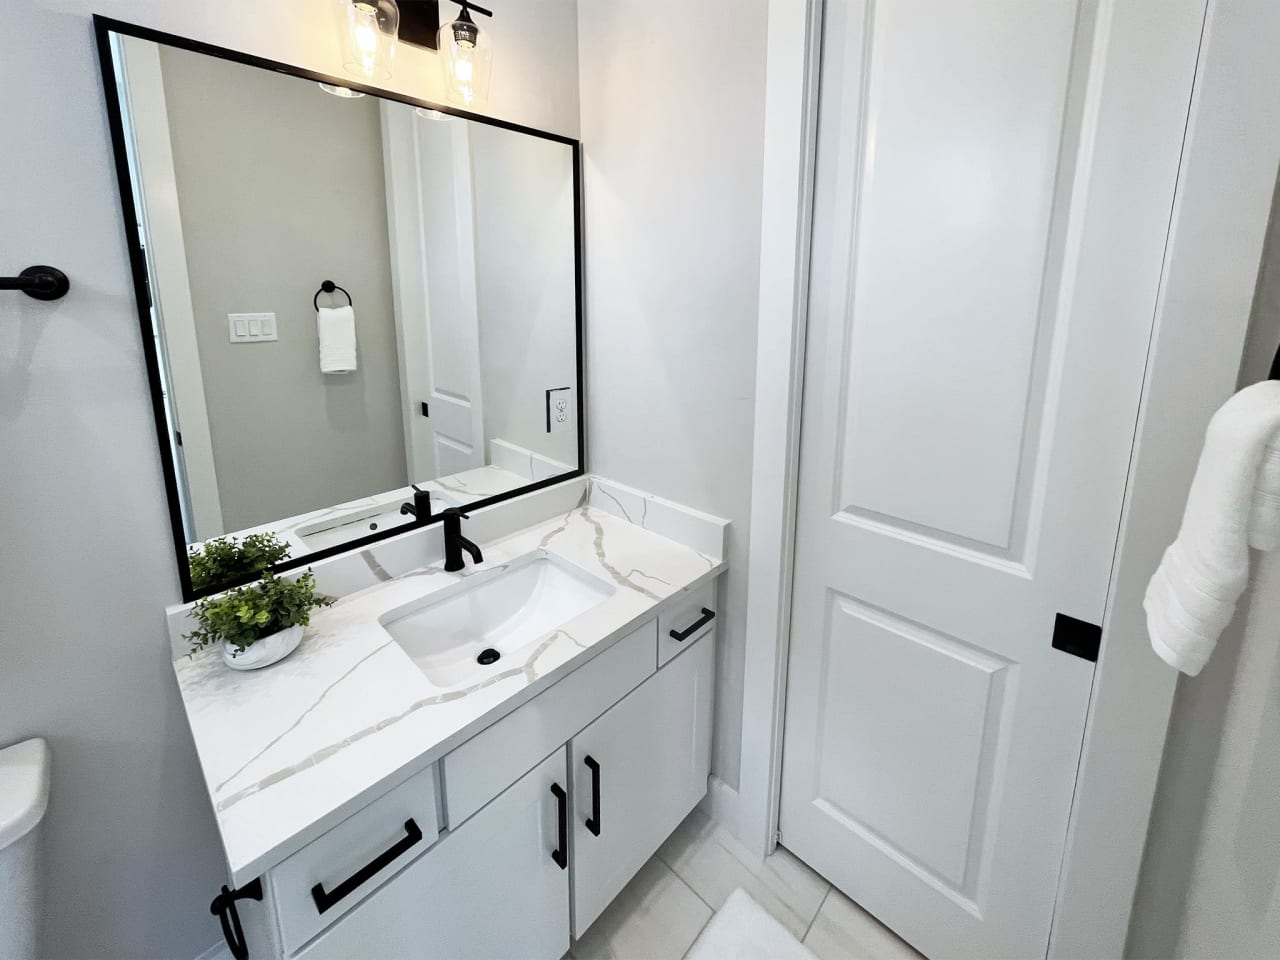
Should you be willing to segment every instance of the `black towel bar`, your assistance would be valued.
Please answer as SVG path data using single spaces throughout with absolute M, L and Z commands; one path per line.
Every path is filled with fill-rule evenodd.
M 36 265 L 25 268 L 17 277 L 0 277 L 0 290 L 11 290 L 20 291 L 35 299 L 49 301 L 60 299 L 67 293 L 70 287 L 69 279 L 61 270 L 47 265 Z

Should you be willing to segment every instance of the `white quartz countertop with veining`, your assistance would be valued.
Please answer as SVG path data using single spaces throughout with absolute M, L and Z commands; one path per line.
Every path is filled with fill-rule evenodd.
M 340 599 L 333 607 L 315 611 L 300 647 L 283 662 L 261 670 L 240 672 L 225 667 L 217 646 L 173 663 L 234 884 L 242 885 L 278 863 L 390 787 L 418 771 L 603 650 L 652 614 L 665 599 L 700 585 L 723 571 L 725 563 L 585 504 L 566 514 L 495 541 L 481 544 L 486 562 L 454 574 L 432 565 Z M 380 616 L 465 578 L 538 550 L 555 555 L 617 587 L 612 595 L 534 644 L 525 662 L 503 660 L 492 676 L 467 688 L 435 687 L 379 623 Z

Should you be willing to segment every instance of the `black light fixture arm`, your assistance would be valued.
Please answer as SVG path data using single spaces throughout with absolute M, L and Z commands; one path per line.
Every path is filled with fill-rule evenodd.
M 470 19 L 468 13 L 470 10 L 485 16 L 493 17 L 493 11 L 470 2 L 470 0 L 455 0 L 461 8 L 460 14 L 460 18 Z
M 65 273 L 58 269 L 47 265 L 34 265 L 22 270 L 17 277 L 0 277 L 0 290 L 9 290 L 20 291 L 35 299 L 49 301 L 60 299 L 69 291 L 70 283 Z

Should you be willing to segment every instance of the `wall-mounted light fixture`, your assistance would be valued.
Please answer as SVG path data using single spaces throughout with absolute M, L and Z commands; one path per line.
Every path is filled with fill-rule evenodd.
M 400 27 L 400 11 L 396 0 L 351 0 L 347 4 L 347 40 L 343 64 L 347 71 L 365 80 L 385 80 L 391 77 Z
M 398 41 L 438 51 L 449 99 L 466 107 L 473 107 L 485 103 L 488 96 L 492 62 L 492 48 L 489 33 L 480 29 L 472 13 L 492 17 L 493 12 L 467 0 L 457 0 L 460 10 L 455 20 L 441 25 L 440 0 L 341 0 L 346 9 L 346 54 L 344 64 L 348 71 L 365 80 L 384 80 L 390 77 Z
M 450 99 L 467 107 L 473 107 L 484 103 L 488 96 L 492 59 L 492 50 L 488 32 L 481 30 L 472 18 L 472 12 L 492 18 L 493 13 L 466 0 L 459 0 L 460 10 L 457 20 L 442 26 L 439 31 L 439 52 Z

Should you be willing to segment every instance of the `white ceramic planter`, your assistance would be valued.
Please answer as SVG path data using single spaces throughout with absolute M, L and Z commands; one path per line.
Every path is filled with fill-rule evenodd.
M 232 669 L 241 670 L 253 670 L 273 664 L 289 655 L 300 643 L 304 630 L 303 625 L 296 625 L 262 638 L 240 651 L 228 641 L 224 641 L 222 647 L 222 656 L 225 664 Z

